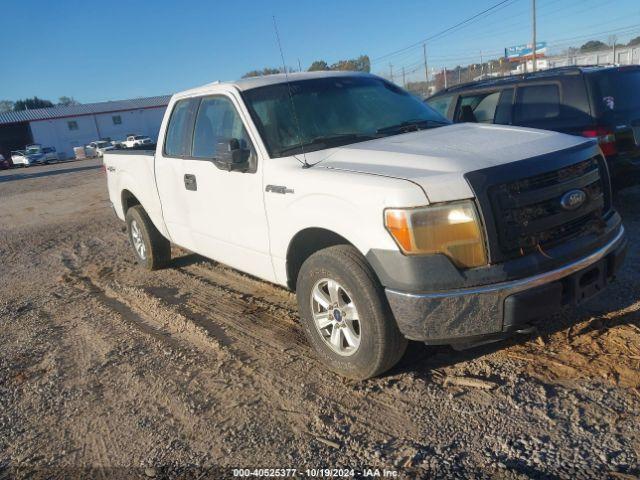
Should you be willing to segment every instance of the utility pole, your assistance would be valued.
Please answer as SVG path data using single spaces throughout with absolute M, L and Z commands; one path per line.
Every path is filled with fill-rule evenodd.
M 536 53 L 536 47 L 537 43 L 536 38 L 536 0 L 532 0 L 532 58 L 532 72 L 536 72 L 537 68 Z
M 428 87 L 429 80 L 428 65 L 427 60 L 426 43 L 424 43 L 423 46 L 424 66 L 425 70 L 425 74 L 427 85 L 427 89 Z
M 612 64 L 616 64 L 617 63 L 616 54 L 616 50 L 617 36 L 615 35 L 610 35 L 609 38 L 609 44 L 612 45 L 613 52 L 613 57 Z
M 405 72 L 405 68 L 403 65 L 402 70 L 403 87 L 404 88 L 406 88 L 406 79 Z
M 394 81 L 393 72 L 393 66 L 390 62 L 389 64 L 390 72 L 390 80 L 393 84 Z
M 302 70 L 301 66 L 301 62 L 299 58 L 298 59 L 298 64 L 300 73 Z
M 616 60 L 616 44 L 614 39 L 613 48 L 613 62 L 611 62 L 615 65 L 617 63 Z
M 448 88 L 447 74 L 447 70 L 445 66 L 443 69 L 444 77 L 444 87 L 445 89 Z

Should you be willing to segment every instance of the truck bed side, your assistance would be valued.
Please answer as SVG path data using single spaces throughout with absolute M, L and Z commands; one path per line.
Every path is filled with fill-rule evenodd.
M 154 150 L 127 151 L 105 152 L 103 159 L 106 170 L 109 196 L 116 214 L 121 220 L 125 220 L 126 208 L 131 202 L 141 204 L 158 230 L 168 239 L 168 234 L 163 220 L 161 206 L 155 183 L 154 163 L 155 155 Z

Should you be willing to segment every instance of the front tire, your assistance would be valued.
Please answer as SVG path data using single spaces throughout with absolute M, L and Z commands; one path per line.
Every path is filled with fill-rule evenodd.
M 136 205 L 128 209 L 125 217 L 128 236 L 139 264 L 150 270 L 156 270 L 164 267 L 170 262 L 171 256 L 170 242 L 158 231 L 141 205 Z
M 387 303 L 384 292 L 373 271 L 359 251 L 348 245 L 338 245 L 318 251 L 307 259 L 302 266 L 297 281 L 297 297 L 302 325 L 308 340 L 319 358 L 328 368 L 348 378 L 362 380 L 376 376 L 393 367 L 402 357 L 406 349 L 407 341 L 400 332 Z

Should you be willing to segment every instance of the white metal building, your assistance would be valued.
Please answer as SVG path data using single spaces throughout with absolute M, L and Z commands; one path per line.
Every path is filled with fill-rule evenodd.
M 14 112 L 0 113 L 0 153 L 6 154 L 12 150 L 23 149 L 28 143 L 37 143 L 47 146 L 55 147 L 61 158 L 69 158 L 73 156 L 73 147 L 85 145 L 93 141 L 103 139 L 120 140 L 130 134 L 148 135 L 155 143 L 158 136 L 160 126 L 170 95 L 145 98 L 68 106 L 62 106 Z

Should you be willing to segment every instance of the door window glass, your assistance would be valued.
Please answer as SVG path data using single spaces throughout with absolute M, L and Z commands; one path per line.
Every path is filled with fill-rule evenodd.
M 461 97 L 460 101 L 460 105 L 457 117 L 457 122 L 468 122 L 493 123 L 496 108 L 500 94 L 499 90 L 491 92 L 480 92 L 470 95 Z
M 514 88 L 509 88 L 502 90 L 498 104 L 495 111 L 494 122 L 496 124 L 511 124 L 511 115 L 514 92 Z
M 448 113 L 451 103 L 453 99 L 453 95 L 445 95 L 430 99 L 426 101 L 427 104 L 443 116 L 448 118 Z
M 165 155 L 177 157 L 190 156 L 193 118 L 198 103 L 198 99 L 186 99 L 177 102 L 172 112 L 167 131 L 165 142 Z M 129 136 L 126 141 L 131 141 L 135 137 Z
M 537 121 L 550 119 L 558 117 L 560 113 L 560 97 L 558 85 L 533 85 L 518 88 L 518 98 L 516 110 L 516 121 L 520 123 L 525 122 Z
M 238 139 L 247 148 L 249 144 L 249 140 L 243 124 L 233 104 L 228 98 L 220 96 L 202 98 L 196 119 L 194 131 L 192 156 L 199 158 L 215 158 L 219 143 L 226 146 L 231 138 Z

